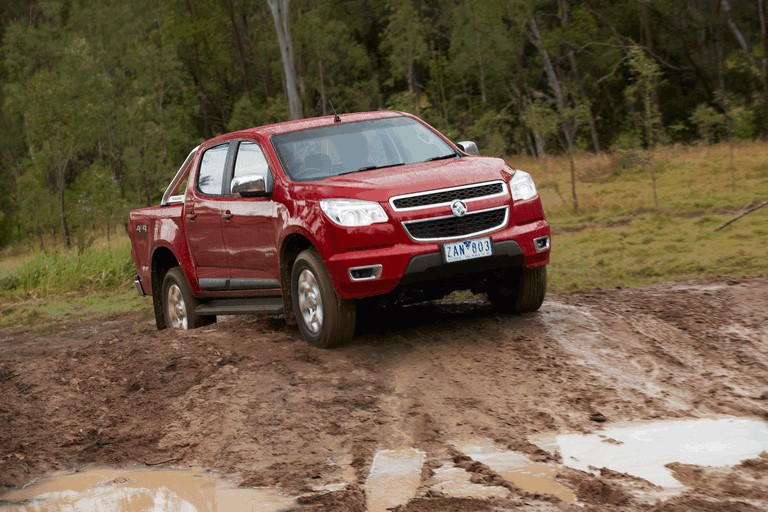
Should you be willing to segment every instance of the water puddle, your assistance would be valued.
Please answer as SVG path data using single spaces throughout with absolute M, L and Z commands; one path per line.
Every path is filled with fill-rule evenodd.
M 271 489 L 251 488 L 237 488 L 217 475 L 193 470 L 142 469 L 121 469 L 93 468 L 79 473 L 54 475 L 23 489 L 11 491 L 1 497 L 8 504 L 0 506 L 1 512 L 108 512 L 112 511 L 129 512 L 225 512 L 234 510 L 248 512 L 276 512 L 293 508 L 297 500 L 280 495 Z
M 558 472 L 558 467 L 549 464 L 532 462 L 524 454 L 502 449 L 491 442 L 486 440 L 467 443 L 453 443 L 456 448 L 474 460 L 486 465 L 503 478 L 528 493 L 553 495 L 570 504 L 576 503 L 576 497 L 573 491 L 569 488 L 554 479 Z
M 365 485 L 368 512 L 384 512 L 397 506 L 406 504 L 415 496 L 421 481 L 421 470 L 426 454 L 420 450 L 410 448 L 395 450 L 381 450 L 375 454 L 370 472 Z
M 506 488 L 498 486 L 487 486 L 471 482 L 470 478 L 471 474 L 463 469 L 445 465 L 434 471 L 433 477 L 436 482 L 431 488 L 436 491 L 453 498 L 477 498 L 486 499 L 500 497 L 498 498 L 506 497 L 509 492 Z
M 328 483 L 320 483 L 310 486 L 311 490 L 318 492 L 336 492 L 344 490 L 357 481 L 356 471 L 352 466 L 352 458 L 349 454 L 333 458 L 328 464 L 335 469 L 335 474 Z
M 669 420 L 604 428 L 594 435 L 566 434 L 530 439 L 544 450 L 559 449 L 564 465 L 587 472 L 603 467 L 642 478 L 661 487 L 674 488 L 683 486 L 664 465 L 674 462 L 702 466 L 732 466 L 768 450 L 768 424 L 755 420 L 732 418 L 712 419 Z

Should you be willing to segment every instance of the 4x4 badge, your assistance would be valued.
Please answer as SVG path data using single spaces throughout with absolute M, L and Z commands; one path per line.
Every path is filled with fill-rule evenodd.
M 455 217 L 461 217 L 467 213 L 467 206 L 463 201 L 459 200 L 454 200 L 451 205 L 451 209 Z

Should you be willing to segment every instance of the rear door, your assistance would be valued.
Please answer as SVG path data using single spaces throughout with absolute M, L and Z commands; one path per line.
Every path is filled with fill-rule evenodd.
M 223 233 L 231 264 L 231 289 L 266 290 L 280 287 L 276 239 L 278 216 L 277 211 L 278 205 L 269 197 L 241 197 L 237 195 L 229 195 L 222 202 Z M 233 177 L 258 173 L 272 180 L 268 162 L 258 143 L 250 141 L 239 141 L 236 152 L 233 148 Z
M 192 260 L 195 266 L 200 285 L 203 290 L 219 289 L 229 279 L 230 265 L 222 232 L 222 202 L 230 142 L 204 149 L 198 163 L 199 167 L 194 183 L 188 186 L 184 207 L 185 230 Z

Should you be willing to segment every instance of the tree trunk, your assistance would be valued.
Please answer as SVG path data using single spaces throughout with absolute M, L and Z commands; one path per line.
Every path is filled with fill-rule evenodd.
M 578 214 L 579 210 L 579 205 L 576 188 L 576 175 L 575 162 L 573 152 L 569 149 L 568 154 L 570 171 L 571 185 L 572 198 L 573 206 L 573 212 Z
M 230 21 L 233 31 L 235 43 L 240 61 L 242 72 L 243 85 L 250 100 L 253 100 L 249 79 L 246 59 L 242 40 L 235 16 L 235 8 L 233 0 L 224 0 L 224 4 L 226 5 Z
M 571 186 L 573 205 L 573 211 L 578 212 L 578 201 L 575 178 L 576 179 L 575 163 L 573 152 L 573 140 L 576 130 L 576 122 L 572 115 L 568 113 L 568 109 L 560 80 L 557 75 L 548 52 L 543 45 L 541 34 L 537 21 L 532 17 L 529 21 L 529 25 L 533 37 L 531 41 L 538 50 L 541 56 L 547 78 L 554 95 L 560 119 L 561 129 L 570 166 Z
M 596 154 L 600 154 L 601 150 L 595 119 L 591 107 L 587 102 L 588 98 L 579 74 L 576 59 L 573 50 L 570 50 L 568 54 L 571 69 L 575 83 L 578 84 L 579 95 L 582 103 L 587 105 L 588 122 L 594 150 Z
M 290 113 L 292 119 L 298 119 L 302 117 L 302 112 L 300 99 L 297 88 L 296 71 L 294 61 L 292 41 L 289 26 L 289 8 L 290 0 L 267 0 L 269 6 L 273 17 L 280 49 L 285 81 L 285 89 L 288 100 Z
M 753 53 L 751 45 L 749 41 L 740 30 L 734 21 L 731 15 L 731 6 L 729 0 L 721 0 L 721 4 L 726 18 L 726 22 L 734 37 L 737 41 L 747 59 L 760 73 L 762 80 L 764 91 L 764 96 L 768 91 L 768 68 L 765 55 L 758 62 Z M 758 0 L 758 7 L 762 6 L 761 0 Z
M 580 103 L 587 106 L 586 110 L 588 115 L 588 122 L 594 150 L 596 154 L 600 154 L 601 150 L 595 121 L 582 80 L 580 76 L 574 50 L 569 49 L 567 54 L 573 80 L 576 85 Z M 559 0 L 559 4 L 560 18 L 563 28 L 566 28 L 569 22 L 568 9 L 568 4 L 567 0 Z
M 57 177 L 57 191 L 61 226 L 65 244 L 68 250 L 71 246 L 71 235 L 70 233 L 65 205 L 65 195 L 64 180 Z M 63 174 L 64 169 L 57 169 L 57 173 Z
M 764 71 L 768 65 L 768 27 L 766 21 L 765 5 L 764 0 L 757 0 L 759 18 L 761 30 L 761 35 L 763 46 L 763 52 L 762 63 Z
M 324 70 L 322 60 L 320 56 L 319 48 L 316 48 L 317 59 L 318 63 L 319 83 L 319 90 L 321 98 L 321 110 L 323 116 L 327 114 L 326 106 L 327 102 L 327 97 L 325 88 L 324 75 Z
M 205 137 L 211 137 L 214 133 L 207 106 L 207 95 L 203 83 L 204 79 L 200 65 L 201 58 L 196 39 L 192 44 L 193 56 L 192 60 L 193 69 L 189 70 L 196 87 L 200 104 L 200 116 L 203 122 L 204 131 Z M 191 0 L 187 0 L 186 4 L 188 13 L 191 17 L 195 17 Z
M 554 191 L 563 203 L 567 205 L 567 202 L 560 190 L 556 177 L 552 176 L 550 169 L 548 157 L 541 135 L 536 128 L 531 127 L 530 131 L 533 139 L 536 156 L 544 173 L 545 179 L 552 186 Z
M 473 21 L 475 36 L 475 45 L 479 78 L 479 83 L 481 95 L 481 103 L 486 106 L 487 100 L 485 78 L 486 74 L 482 51 L 480 50 L 481 38 L 484 37 L 479 30 L 476 11 L 472 8 Z

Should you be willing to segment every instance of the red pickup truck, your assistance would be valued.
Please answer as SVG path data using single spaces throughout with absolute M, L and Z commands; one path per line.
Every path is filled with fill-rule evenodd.
M 274 124 L 222 135 L 202 143 L 189 154 L 157 206 L 131 211 L 129 229 L 137 273 L 134 280 L 138 293 L 152 296 L 157 327 L 190 329 L 214 322 L 217 315 L 282 311 L 288 324 L 296 323 L 307 342 L 325 348 L 347 342 L 354 335 L 357 301 L 399 303 L 436 299 L 460 288 L 487 293 L 492 305 L 503 311 L 530 312 L 539 309 L 546 293 L 546 269 L 550 252 L 550 231 L 533 181 L 528 173 L 512 168 L 501 159 L 480 156 L 473 142 L 453 143 L 423 121 L 407 113 L 386 111 L 329 116 Z

